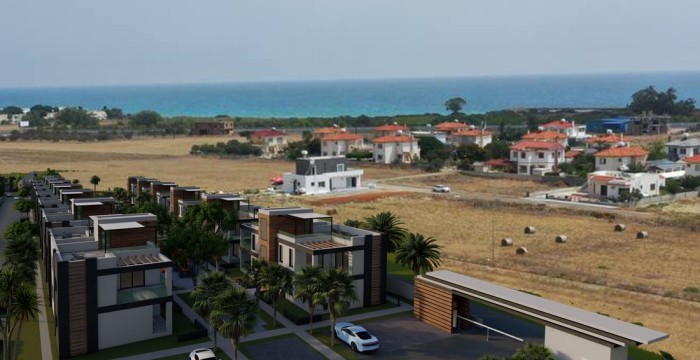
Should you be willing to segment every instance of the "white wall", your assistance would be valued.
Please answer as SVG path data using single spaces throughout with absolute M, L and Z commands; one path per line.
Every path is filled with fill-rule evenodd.
M 149 305 L 131 309 L 99 314 L 98 317 L 98 349 L 102 349 L 164 336 L 172 334 L 172 315 L 171 303 L 168 303 L 166 311 L 166 326 L 167 330 L 164 332 L 153 333 L 153 306 Z
M 606 346 L 548 326 L 545 326 L 545 346 L 551 350 L 557 360 L 627 360 L 627 347 L 621 347 L 614 349 Z
M 115 305 L 117 302 L 117 292 L 119 285 L 119 274 L 114 274 L 112 275 L 99 276 L 97 279 L 98 303 L 98 307 L 102 307 L 111 305 Z

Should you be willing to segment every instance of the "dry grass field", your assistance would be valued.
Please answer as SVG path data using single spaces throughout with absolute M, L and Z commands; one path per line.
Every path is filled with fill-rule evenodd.
M 622 219 L 596 218 L 571 211 L 519 206 L 505 207 L 452 199 L 448 196 L 399 192 L 388 194 L 373 190 L 358 196 L 328 197 L 289 197 L 273 195 L 256 195 L 251 201 L 262 206 L 313 206 L 319 213 L 331 208 L 339 211 L 333 220 L 358 219 L 382 211 L 392 211 L 402 218 L 409 230 L 436 238 L 443 247 L 446 268 L 515 288 L 531 291 L 552 299 L 648 326 L 671 334 L 670 338 L 650 348 L 668 350 L 680 359 L 694 359 L 700 339 L 700 295 L 691 290 L 700 287 L 699 247 L 700 233 L 664 224 L 670 221 L 642 220 L 632 214 Z M 103 179 L 97 190 L 126 185 L 126 176 L 141 175 L 177 182 L 182 185 L 197 185 L 208 191 L 237 191 L 266 188 L 270 177 L 294 170 L 293 162 L 250 159 L 234 160 L 188 156 L 191 145 L 227 141 L 229 137 L 191 137 L 171 139 L 146 139 L 93 143 L 0 142 L 0 172 L 42 170 L 49 167 L 61 170 L 67 178 L 76 178 L 89 187 L 89 177 L 96 174 Z M 455 191 L 478 192 L 520 197 L 525 191 L 542 190 L 543 184 L 510 180 L 498 180 L 468 177 L 464 180 L 453 175 L 442 174 L 428 177 L 409 177 L 387 181 L 424 187 L 438 183 L 449 184 Z M 357 164 L 365 169 L 365 182 L 417 174 L 415 170 L 383 167 L 370 164 Z M 667 220 L 676 216 L 665 208 L 652 216 Z M 614 221 L 627 223 L 627 231 L 620 233 L 613 232 Z M 515 247 L 500 247 L 500 238 L 513 238 Z M 668 208 L 698 207 L 698 202 L 682 202 Z M 525 256 L 514 255 L 516 246 L 525 246 L 530 253 Z M 536 226 L 537 234 L 525 236 L 522 231 L 525 226 Z M 649 231 L 649 239 L 636 240 L 635 233 L 640 230 Z M 560 233 L 568 236 L 567 244 L 555 244 L 554 239 Z

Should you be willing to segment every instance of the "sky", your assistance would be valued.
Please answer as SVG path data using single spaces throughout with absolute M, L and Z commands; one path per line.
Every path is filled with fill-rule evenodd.
M 0 87 L 191 83 L 396 78 L 627 72 L 700 71 L 700 47 L 696 46 L 700 32 L 700 0 L 591 0 L 577 1 L 555 0 L 293 0 L 131 0 L 109 1 L 81 0 L 1 0 L 2 23 L 0 34 Z

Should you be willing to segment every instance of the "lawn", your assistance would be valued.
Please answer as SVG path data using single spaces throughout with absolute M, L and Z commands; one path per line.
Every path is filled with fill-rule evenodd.
M 278 303 L 278 313 L 282 313 L 285 311 L 299 318 L 307 319 L 310 315 L 306 309 L 301 308 L 294 303 L 286 299 L 281 299 Z M 341 315 L 341 317 L 367 313 L 397 307 L 394 303 L 388 303 L 374 306 L 357 308 L 345 310 Z M 323 313 L 321 316 L 321 320 L 328 320 L 330 317 L 328 313 Z M 319 313 L 315 313 L 316 316 Z
M 276 328 L 283 328 L 284 326 L 277 321 L 277 327 L 273 327 L 273 317 L 262 310 L 259 310 L 257 315 L 265 322 L 265 326 L 264 326 L 266 330 L 272 330 Z M 182 293 L 174 295 L 180 297 L 191 309 L 194 303 L 194 299 L 189 295 L 192 293 Z M 282 316 L 278 311 L 278 317 Z
M 55 326 L 55 317 L 52 310 L 48 292 L 48 287 L 46 283 L 43 283 L 43 294 L 39 294 L 43 297 L 43 303 L 44 305 L 42 309 L 45 313 L 47 318 L 47 323 L 49 330 L 49 337 L 51 345 L 52 356 L 53 360 L 58 358 L 58 353 L 57 340 L 55 334 L 53 330 Z M 43 280 L 45 277 L 45 270 L 43 262 L 39 261 L 40 266 L 40 270 Z

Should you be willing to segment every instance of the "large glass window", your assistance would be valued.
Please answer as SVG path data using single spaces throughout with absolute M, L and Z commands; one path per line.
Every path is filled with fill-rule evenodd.
M 136 287 L 141 287 L 145 286 L 145 274 L 143 270 L 138 270 L 140 271 L 126 272 L 120 274 L 120 289 L 126 289 Z
M 288 250 L 288 262 L 290 267 L 294 267 L 294 262 L 293 251 L 290 247 Z

